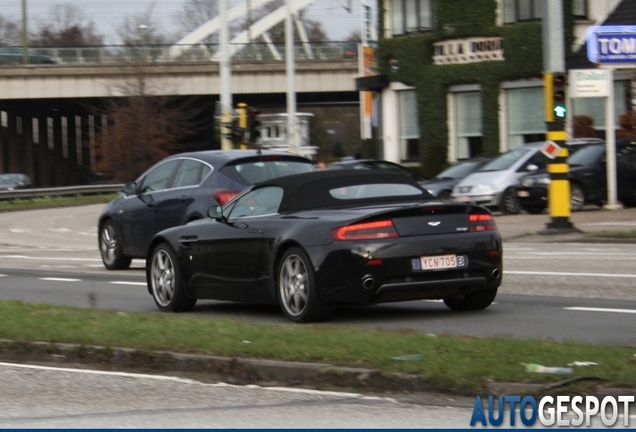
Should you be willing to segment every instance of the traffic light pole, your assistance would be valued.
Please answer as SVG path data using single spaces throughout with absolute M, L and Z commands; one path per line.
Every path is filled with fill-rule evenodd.
M 548 234 L 578 231 L 569 220 L 571 212 L 568 156 L 569 152 L 566 144 L 567 134 L 565 130 L 566 104 L 567 98 L 565 92 L 565 65 L 563 23 L 563 11 L 562 0 L 542 1 L 543 5 L 542 21 L 543 29 L 544 94 L 545 98 L 546 139 L 553 142 L 561 148 L 553 162 L 549 163 L 547 168 L 551 179 L 548 190 L 548 204 L 551 221 L 546 224 L 546 230 L 539 232 L 543 234 Z

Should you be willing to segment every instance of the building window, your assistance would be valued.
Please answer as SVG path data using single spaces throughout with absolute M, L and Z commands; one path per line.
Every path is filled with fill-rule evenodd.
M 503 0 L 503 13 L 504 23 L 513 23 L 517 22 L 537 20 L 541 19 L 541 0 Z
M 593 127 L 597 132 L 599 138 L 605 138 L 606 130 L 606 119 L 605 98 L 576 98 L 572 100 L 573 109 L 571 114 L 575 115 L 584 115 L 592 117 L 593 121 Z M 616 81 L 614 84 L 614 109 L 615 113 L 614 124 L 615 129 L 619 129 L 619 118 L 629 108 L 629 102 L 626 97 L 626 87 L 630 83 L 623 81 Z
M 587 13 L 587 0 L 573 0 L 572 6 L 572 10 L 573 16 L 577 19 L 586 19 L 588 18 Z
M 392 35 L 400 35 L 410 33 L 414 33 L 432 30 L 433 25 L 432 0 L 391 0 L 391 8 L 392 30 Z
M 457 147 L 456 151 L 457 159 L 466 159 L 476 157 L 483 154 L 482 117 L 482 101 L 480 92 L 464 92 L 455 94 L 455 118 L 457 142 Z
M 418 117 L 418 110 L 415 90 L 405 90 L 397 92 L 398 96 L 400 127 L 400 156 L 402 161 L 419 161 L 419 141 L 420 135 Z
M 507 127 L 508 131 L 508 149 L 513 149 L 525 143 L 540 141 L 545 139 L 545 115 L 544 94 L 543 87 L 532 87 L 528 88 L 511 89 L 506 91 L 507 119 L 508 123 Z

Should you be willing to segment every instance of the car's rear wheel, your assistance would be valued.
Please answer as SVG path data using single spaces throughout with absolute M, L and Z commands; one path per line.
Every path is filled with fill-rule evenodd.
M 440 192 L 437 197 L 441 202 L 451 202 L 452 200 L 451 191 L 447 190 L 443 190 L 445 191 Z
M 544 206 L 523 206 L 522 209 L 526 212 L 530 214 L 539 214 L 543 212 L 546 207 Z
M 109 270 L 116 270 L 127 269 L 130 265 L 132 259 L 124 255 L 119 238 L 116 226 L 112 220 L 107 220 L 101 225 L 99 235 L 99 248 L 104 266 Z
M 165 243 L 161 243 L 152 252 L 148 284 L 150 284 L 151 291 L 154 301 L 160 310 L 166 312 L 184 312 L 191 311 L 194 307 L 197 300 L 188 298 L 185 292 L 184 285 L 177 257 L 170 246 Z
M 570 188 L 570 193 L 571 211 L 578 211 L 582 210 L 585 204 L 586 200 L 585 192 L 581 186 L 575 183 L 571 183 Z
M 517 198 L 516 193 L 514 188 L 508 188 L 503 192 L 499 208 L 500 211 L 505 214 L 518 214 L 520 211 L 520 204 Z
M 484 309 L 490 306 L 494 300 L 497 294 L 498 288 L 488 289 L 474 292 L 464 295 L 457 295 L 442 299 L 448 308 L 455 311 L 462 311 L 479 310 Z
M 305 252 L 299 248 L 293 247 L 285 252 L 281 258 L 277 274 L 277 282 L 279 302 L 284 313 L 288 319 L 294 322 L 302 323 L 327 320 L 333 316 L 334 307 L 326 304 L 320 300 L 316 287 L 315 278 L 311 262 Z

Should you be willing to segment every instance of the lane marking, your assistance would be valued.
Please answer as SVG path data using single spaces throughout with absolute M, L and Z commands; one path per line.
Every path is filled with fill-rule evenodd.
M 51 281 L 70 282 L 74 282 L 81 281 L 81 279 L 65 278 L 61 278 L 47 277 L 45 278 L 39 278 L 40 280 L 47 281 Z
M 4 274 L 0 274 L 0 277 L 5 277 L 8 275 Z
M 602 308 L 579 307 L 578 307 L 565 307 L 564 309 L 568 310 L 581 311 L 603 312 L 624 313 L 636 314 L 636 310 L 630 309 L 624 309 Z
M 27 369 L 46 371 L 56 371 L 81 374 L 94 375 L 113 376 L 156 380 L 161 381 L 168 381 L 205 386 L 256 389 L 279 392 L 309 394 L 345 397 L 366 400 L 386 401 L 394 403 L 400 403 L 395 399 L 386 397 L 370 396 L 354 393 L 315 390 L 298 388 L 276 387 L 264 387 L 252 384 L 248 385 L 237 385 L 220 382 L 216 383 L 206 383 L 190 379 L 171 376 L 142 374 L 122 372 L 107 371 L 67 368 L 33 365 L 0 362 L 0 366 Z
M 636 226 L 636 221 L 622 221 L 618 222 L 606 222 L 588 223 L 584 225 L 593 226 Z
M 636 274 L 616 274 L 594 273 L 585 273 L 563 272 L 546 272 L 524 271 L 504 271 L 504 274 L 532 275 L 551 276 L 570 276 L 593 277 L 633 278 L 636 278 Z
M 71 230 L 67 228 L 62 227 L 56 228 L 50 228 L 49 226 L 48 230 L 54 232 L 71 232 Z
M 108 284 L 123 285 L 132 285 L 147 286 L 147 283 L 145 282 L 139 282 L 121 281 L 112 281 L 107 283 L 110 283 Z
M 66 258 L 52 257 L 33 257 L 21 255 L 1 255 L 0 258 L 11 259 L 39 260 L 44 260 L 67 261 L 101 261 L 101 259 L 83 258 L 78 258 L 70 257 Z
M 24 233 L 33 232 L 29 229 L 12 228 L 8 230 L 15 233 Z

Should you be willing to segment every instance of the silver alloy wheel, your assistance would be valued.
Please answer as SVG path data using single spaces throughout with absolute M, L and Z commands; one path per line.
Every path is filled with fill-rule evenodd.
M 155 299 L 160 306 L 164 307 L 168 307 L 173 299 L 175 292 L 175 278 L 174 265 L 170 257 L 166 251 L 162 250 L 158 250 L 153 257 L 151 267 L 151 288 Z
M 111 265 L 115 262 L 116 256 L 117 240 L 117 236 L 115 228 L 111 223 L 107 223 L 102 230 L 101 237 L 100 247 L 102 256 L 106 264 Z
M 583 191 L 580 187 L 576 185 L 572 185 L 570 193 L 571 205 L 571 211 L 578 211 L 582 209 L 585 203 L 585 196 Z
M 515 214 L 519 213 L 520 209 L 520 205 L 519 202 L 514 194 L 514 190 L 509 189 L 504 192 L 502 199 L 502 206 L 504 210 L 504 213 Z
M 308 278 L 309 276 L 303 260 L 297 255 L 291 254 L 286 259 L 281 267 L 279 278 L 279 289 L 282 302 L 288 313 L 293 316 L 299 316 L 306 308 L 308 297 Z

